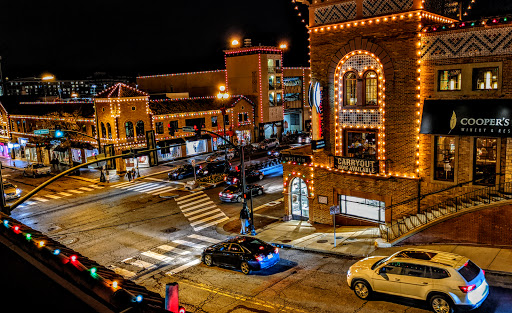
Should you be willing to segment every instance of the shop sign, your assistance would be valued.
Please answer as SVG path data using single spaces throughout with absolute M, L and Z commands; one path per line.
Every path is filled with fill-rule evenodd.
M 319 140 L 312 140 L 311 143 L 312 150 L 317 150 L 326 148 L 325 147 L 325 140 L 323 139 Z
M 311 156 L 305 155 L 296 155 L 286 154 L 282 154 L 282 160 L 285 162 L 306 163 L 308 164 L 313 162 Z
M 45 134 L 49 134 L 49 129 L 37 129 L 39 130 L 34 130 L 34 134 L 42 135 Z
M 450 135 L 483 136 L 506 137 L 512 137 L 512 99 L 471 99 L 469 100 L 425 100 L 420 133 L 425 134 Z
M 356 172 L 354 173 L 376 174 L 379 172 L 379 161 L 375 160 L 354 158 L 348 157 L 344 157 L 334 156 L 334 168 L 345 171 Z

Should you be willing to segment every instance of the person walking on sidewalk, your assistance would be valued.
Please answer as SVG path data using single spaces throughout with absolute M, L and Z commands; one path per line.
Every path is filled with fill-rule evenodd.
M 241 229 L 240 233 L 243 235 L 247 234 L 247 228 L 249 224 L 249 213 L 246 207 L 245 207 L 240 211 Z
M 109 170 L 106 170 L 105 179 L 106 177 L 106 182 L 109 183 L 110 182 L 109 177 L 110 177 L 109 174 Z
M 129 183 L 132 179 L 132 177 L 131 172 L 132 174 L 131 170 L 128 170 L 126 176 L 127 174 L 127 176 Z

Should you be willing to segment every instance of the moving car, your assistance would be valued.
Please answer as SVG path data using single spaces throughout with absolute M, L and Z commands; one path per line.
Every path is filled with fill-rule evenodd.
M 197 174 L 202 177 L 215 174 L 224 173 L 225 173 L 231 170 L 231 163 L 228 162 L 223 159 L 221 161 L 208 163 L 201 168 L 198 172 Z
M 223 161 L 226 159 L 224 150 L 220 151 L 217 151 L 210 155 L 206 158 L 206 162 L 212 162 Z M 234 152 L 229 150 L 227 152 L 227 159 L 230 160 L 234 157 Z
M 51 167 L 45 165 L 41 163 L 32 163 L 27 165 L 24 169 L 23 174 L 25 176 L 31 176 L 35 178 L 36 176 L 49 175 L 51 172 Z
M 276 138 L 272 138 L 270 139 L 266 139 L 259 143 L 259 148 L 263 150 L 269 149 L 271 148 L 275 148 L 279 146 L 279 142 Z
M 368 257 L 353 264 L 347 273 L 347 282 L 358 297 L 367 300 L 373 292 L 378 292 L 417 299 L 426 300 L 435 313 L 447 313 L 454 312 L 455 308 L 459 309 L 474 309 L 480 306 L 489 295 L 489 287 L 484 275 L 484 271 L 466 257 L 450 253 L 430 250 L 410 248 L 397 252 L 389 257 L 377 256 Z
M 230 185 L 220 192 L 219 195 L 220 200 L 224 202 L 242 202 L 243 198 L 243 195 L 241 186 L 235 185 Z M 248 198 L 252 196 L 258 195 L 262 195 L 264 190 L 262 186 L 255 184 L 251 185 L 246 185 L 246 194 Z
M 194 170 L 192 166 L 193 165 L 187 164 L 179 167 L 168 173 L 168 176 L 170 180 L 180 180 L 186 177 L 194 176 Z M 196 175 L 201 168 L 201 166 L 197 165 L 195 167 Z
M 226 184 L 231 185 L 233 185 L 242 184 L 241 177 L 241 171 L 233 171 L 229 173 L 229 175 L 225 177 Z M 262 180 L 264 176 L 263 172 L 256 170 L 246 170 L 245 174 L 246 180 L 246 182 L 254 182 L 260 180 Z
M 5 181 L 3 181 L 3 185 L 4 195 L 6 201 L 18 198 L 21 196 L 21 189 L 17 188 L 17 186 L 12 184 L 12 183 Z
M 233 267 L 231 268 L 239 269 L 247 276 L 252 270 L 256 271 L 273 266 L 279 262 L 279 249 L 265 242 L 253 237 L 245 236 L 238 236 L 205 248 L 201 255 L 201 259 L 207 266 L 211 266 L 215 265 Z

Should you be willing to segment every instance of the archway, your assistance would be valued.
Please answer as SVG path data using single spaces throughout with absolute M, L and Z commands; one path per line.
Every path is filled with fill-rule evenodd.
M 301 178 L 297 177 L 291 181 L 290 194 L 290 202 L 293 219 L 309 220 L 309 209 L 308 188 L 305 182 Z

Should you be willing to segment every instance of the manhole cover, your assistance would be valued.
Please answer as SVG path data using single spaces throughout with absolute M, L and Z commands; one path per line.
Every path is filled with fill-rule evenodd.
M 317 243 L 326 243 L 329 241 L 327 240 L 318 240 Z
M 284 239 L 286 240 L 281 240 L 281 242 L 286 243 L 290 242 L 293 240 Z
M 172 227 L 162 230 L 163 233 L 172 233 L 177 231 L 177 228 Z

